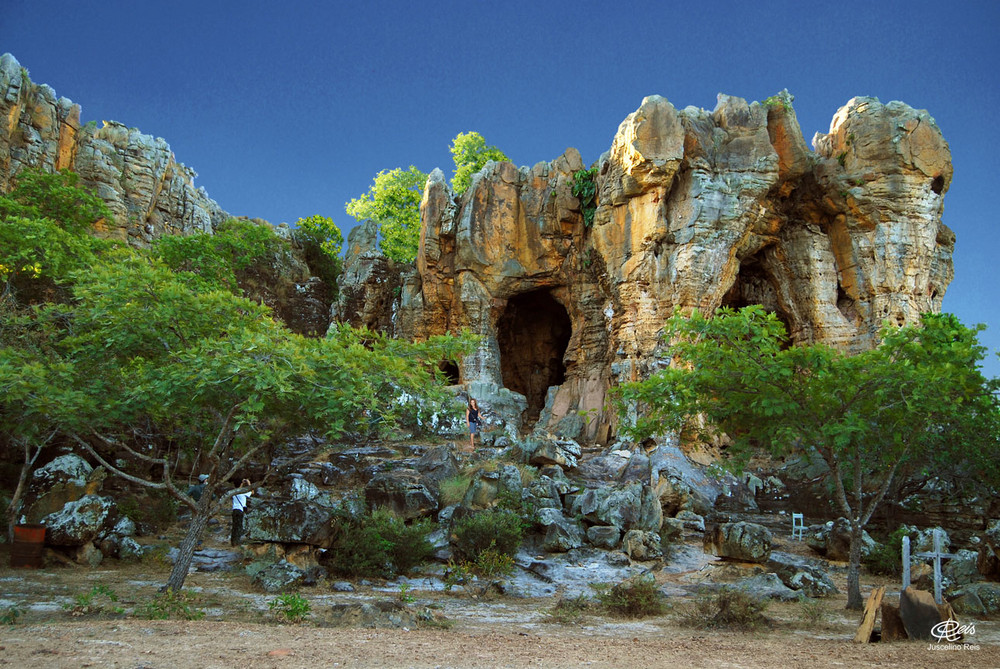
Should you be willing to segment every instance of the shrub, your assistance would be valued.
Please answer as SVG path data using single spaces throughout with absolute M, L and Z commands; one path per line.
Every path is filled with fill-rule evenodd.
M 196 606 L 196 600 L 181 592 L 170 590 L 165 592 L 158 594 L 148 601 L 136 607 L 135 613 L 137 617 L 155 620 L 164 620 L 174 618 L 179 618 L 187 620 L 197 620 L 205 617 L 205 612 Z
M 572 194 L 579 199 L 584 223 L 587 227 L 591 227 L 596 211 L 596 186 L 595 179 L 597 168 L 595 167 L 590 169 L 580 170 L 575 173 L 572 188 Z
M 467 491 L 471 482 L 471 476 L 467 475 L 458 475 L 441 481 L 439 485 L 439 502 L 441 506 L 449 506 L 459 504 Z
M 14 606 L 8 606 L 0 615 L 0 624 L 11 626 L 17 624 L 18 620 L 22 615 L 22 611 Z
M 824 602 L 817 599 L 804 598 L 800 602 L 800 607 L 799 612 L 801 620 L 806 624 L 812 626 L 817 626 L 827 623 L 829 619 L 829 614 Z
M 503 509 L 493 509 L 472 514 L 455 522 L 452 529 L 452 543 L 457 557 L 461 560 L 476 563 L 481 553 L 488 550 L 494 550 L 502 554 L 513 557 L 520 545 L 523 534 L 521 518 L 517 513 Z
M 80 616 L 90 614 L 101 613 L 106 606 L 99 601 L 101 596 L 112 604 L 116 604 L 118 600 L 116 593 L 111 589 L 103 585 L 93 587 L 89 593 L 82 593 L 75 596 L 73 603 L 66 603 L 62 607 L 74 616 Z M 124 609 L 118 606 L 113 606 L 111 610 L 114 614 L 119 614 L 123 613 Z
M 281 620 L 293 623 L 301 622 L 311 611 L 311 606 L 308 600 L 297 594 L 292 593 L 280 595 L 269 603 L 270 610 Z
M 480 552 L 473 564 L 474 571 L 478 574 L 485 577 L 490 578 L 510 575 L 514 571 L 515 563 L 513 557 L 498 550 L 495 545 L 491 545 L 490 547 Z
M 770 622 L 763 614 L 767 607 L 768 602 L 749 594 L 742 590 L 731 588 L 723 588 L 715 593 L 701 595 L 682 614 L 681 623 L 687 626 L 702 629 L 725 629 L 751 631 L 767 626 Z
M 898 577 L 902 575 L 902 538 L 909 534 L 905 527 L 901 526 L 887 537 L 885 542 L 879 545 L 867 555 L 863 557 L 862 562 L 871 574 L 875 574 Z
M 567 624 L 578 622 L 581 617 L 593 608 L 594 604 L 593 599 L 581 594 L 573 598 L 562 598 L 550 609 L 546 611 L 546 616 L 545 621 L 554 623 Z
M 409 525 L 386 510 L 378 509 L 372 512 L 351 518 L 342 515 L 340 521 L 343 525 L 332 548 L 327 553 L 327 563 L 334 572 L 341 576 L 352 577 L 366 576 L 390 578 L 406 572 L 427 560 L 434 551 L 427 538 L 433 528 L 428 520 L 420 520 Z
M 597 599 L 602 608 L 611 614 L 629 618 L 638 618 L 663 614 L 666 609 L 665 602 L 652 577 L 632 577 L 612 587 L 593 586 L 597 591 Z

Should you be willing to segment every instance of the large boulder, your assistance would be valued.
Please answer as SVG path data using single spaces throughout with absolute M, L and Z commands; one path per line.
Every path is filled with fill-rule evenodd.
M 41 522 L 47 526 L 46 544 L 54 546 L 82 546 L 92 542 L 103 529 L 116 508 L 113 498 L 94 495 L 87 495 L 77 500 L 67 503 L 63 508 L 42 518 Z
M 252 498 L 252 503 L 248 504 L 244 519 L 244 536 L 246 540 L 253 542 L 298 543 L 327 547 L 334 538 L 334 529 L 331 522 L 335 514 L 334 509 L 306 500 Z
M 587 489 L 573 499 L 570 510 L 571 514 L 581 516 L 593 524 L 610 525 L 625 531 L 634 529 L 644 531 L 658 532 L 663 518 L 661 507 L 654 491 L 650 486 L 637 483 L 632 483 L 618 488 L 607 486 Z
M 808 597 L 826 597 L 839 592 L 827 571 L 827 566 L 821 561 L 773 550 L 767 563 L 767 568 L 779 577 L 784 585 L 803 594 Z
M 704 551 L 716 556 L 733 560 L 761 563 L 765 563 L 771 554 L 772 540 L 770 531 L 762 525 L 742 521 L 731 523 L 723 523 L 715 526 L 706 531 L 704 538 Z
M 806 542 L 809 546 L 828 559 L 839 561 L 849 561 L 851 534 L 849 521 L 842 517 L 834 521 L 828 521 L 825 525 L 818 527 L 810 527 Z M 862 559 L 866 558 L 877 550 L 879 544 L 863 529 L 861 552 Z
M 85 495 L 98 493 L 101 489 L 104 477 L 104 468 L 95 469 L 82 458 L 74 454 L 66 454 L 55 458 L 44 466 L 37 469 L 32 473 L 22 502 L 21 515 L 26 523 L 39 523 L 42 518 L 60 510 L 68 503 L 77 501 Z
M 622 550 L 630 559 L 638 561 L 647 561 L 662 557 L 663 554 L 660 535 L 656 532 L 633 529 L 626 532 L 621 542 Z
M 550 508 L 544 508 L 537 511 L 536 518 L 538 522 L 544 529 L 542 541 L 542 547 L 549 552 L 564 552 L 583 546 L 585 537 L 585 532 L 581 523 L 574 519 L 568 519 L 558 510 Z
M 407 520 L 429 516 L 435 513 L 439 508 L 436 496 L 422 483 L 420 473 L 412 469 L 394 469 L 376 474 L 364 488 L 365 499 L 370 508 L 387 508 L 399 517 Z
M 967 585 L 956 590 L 949 596 L 949 602 L 957 613 L 974 616 L 992 616 L 1000 614 L 1000 584 L 992 582 L 981 582 Z
M 793 601 L 801 598 L 800 592 L 785 585 L 778 575 L 771 573 L 761 573 L 737 582 L 733 587 L 743 591 L 752 596 L 759 599 L 773 599 L 783 601 Z

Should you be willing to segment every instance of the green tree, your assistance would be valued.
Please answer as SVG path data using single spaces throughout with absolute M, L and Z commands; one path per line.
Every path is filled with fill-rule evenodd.
M 26 314 L 33 303 L 66 299 L 68 295 L 65 288 L 74 273 L 94 263 L 99 255 L 114 247 L 114 242 L 99 239 L 88 234 L 99 220 L 112 218 L 110 212 L 99 197 L 78 185 L 77 175 L 70 172 L 48 173 L 28 168 L 19 174 L 12 192 L 0 197 L 0 345 L 15 344 L 18 359 L 0 359 L 0 366 L 30 360 L 30 351 L 37 350 L 40 342 L 18 323 L 20 315 Z M 8 539 L 12 540 L 13 530 L 28 477 L 41 451 L 56 437 L 56 433 L 30 413 L 11 413 L 0 410 L 0 445 L 18 454 L 22 466 L 6 511 Z M 35 388 L 44 383 L 46 370 L 35 365 L 21 367 L 23 388 Z M 8 397 L 8 402 L 23 407 L 17 397 Z
M 142 486 L 165 492 L 193 510 L 192 519 L 167 585 L 172 590 L 181 589 L 195 548 L 209 518 L 239 490 L 222 490 L 254 457 L 271 463 L 270 453 L 289 436 L 313 431 L 335 438 L 357 429 L 388 430 L 401 421 L 424 426 L 446 413 L 452 398 L 434 378 L 437 362 L 460 358 L 473 345 L 470 336 L 438 337 L 414 344 L 344 327 L 335 328 L 326 339 L 310 339 L 290 332 L 272 318 L 269 309 L 234 293 L 233 276 L 256 257 L 274 251 L 274 231 L 242 220 L 221 225 L 219 239 L 203 237 L 159 244 L 154 254 L 110 245 L 74 258 L 73 249 L 89 247 L 89 225 L 72 225 L 91 214 L 68 211 L 69 230 L 48 219 L 24 219 L 22 215 L 41 216 L 29 202 L 1 200 L 8 208 L 0 222 L 0 234 L 13 242 L 38 228 L 50 235 L 19 246 L 4 246 L 0 252 L 13 271 L 60 280 L 64 299 L 43 301 L 32 308 L 7 309 L 0 321 L 0 442 L 24 455 L 20 489 L 44 444 L 69 440 L 116 475 Z M 209 467 L 205 493 L 196 501 L 174 477 L 179 458 L 199 456 Z M 15 493 L 7 515 L 14 522 L 20 495 Z M 49 181 L 58 194 L 59 182 Z
M 487 145 L 482 135 L 477 132 L 473 131 L 465 133 L 460 133 L 453 139 L 450 149 L 455 165 L 455 170 L 452 182 L 453 191 L 457 195 L 464 193 L 471 184 L 471 176 L 482 169 L 488 161 L 507 161 L 511 160 L 501 150 L 492 145 Z
M 258 263 L 281 252 L 286 245 L 269 224 L 242 219 L 230 218 L 220 224 L 214 233 L 198 233 L 186 236 L 170 235 L 159 238 L 154 245 L 155 253 L 172 270 L 189 280 L 193 288 L 209 291 L 221 288 L 234 293 L 239 293 L 239 282 L 248 270 Z
M 313 273 L 328 283 L 331 287 L 336 285 L 341 267 L 341 260 L 340 256 L 343 242 L 343 236 L 341 231 L 331 218 L 315 215 L 309 217 L 297 219 L 295 235 L 304 250 L 307 263 Z
M 387 257 L 398 262 L 411 263 L 416 257 L 419 244 L 420 228 L 419 206 L 428 176 L 413 166 L 405 170 L 398 168 L 379 172 L 368 192 L 346 204 L 346 212 L 360 222 L 369 219 L 378 223 L 381 236 L 381 248 Z
M 785 329 L 775 316 L 754 305 L 738 311 L 722 308 L 712 317 L 674 315 L 665 330 L 673 365 L 644 380 L 621 388 L 622 411 L 639 413 L 633 433 L 640 435 L 682 430 L 705 439 L 725 434 L 732 440 L 733 466 L 738 469 L 750 455 L 763 449 L 776 456 L 796 453 L 821 460 L 826 465 L 836 507 L 849 520 L 851 531 L 848 600 L 850 610 L 862 607 L 859 583 L 862 532 L 896 477 L 915 470 L 943 476 L 957 471 L 976 472 L 982 484 L 996 484 L 1000 454 L 997 382 L 986 380 L 976 367 L 985 352 L 976 339 L 979 328 L 966 328 L 952 315 L 924 314 L 920 326 L 883 328 L 879 347 L 853 356 L 820 344 L 787 347 Z
M 13 420 L 29 420 L 66 436 L 111 472 L 131 482 L 167 492 L 192 509 L 192 519 L 167 585 L 172 590 L 181 589 L 195 548 L 208 520 L 237 490 L 219 491 L 256 456 L 270 463 L 269 452 L 289 436 L 315 430 L 334 438 L 363 425 L 390 427 L 407 416 L 426 422 L 433 413 L 446 413 L 450 396 L 433 379 L 435 362 L 467 348 L 449 337 L 412 345 L 343 327 L 324 340 L 294 335 L 272 319 L 267 308 L 223 290 L 197 291 L 157 260 L 125 251 L 114 262 L 92 267 L 73 284 L 70 303 L 44 305 L 23 318 L 44 344 L 29 350 L 11 345 L 0 350 L 0 410 Z M 209 465 L 209 479 L 199 500 L 192 499 L 173 476 L 179 456 L 198 452 Z
M 16 185 L 9 194 L 0 197 L 0 309 L 13 309 L 15 300 L 25 304 L 47 297 L 52 299 L 55 288 L 69 280 L 71 274 L 93 262 L 98 254 L 113 246 L 113 242 L 98 239 L 88 233 L 99 220 L 112 218 L 109 210 L 99 197 L 78 185 L 78 176 L 70 172 L 47 173 L 29 169 L 18 174 Z

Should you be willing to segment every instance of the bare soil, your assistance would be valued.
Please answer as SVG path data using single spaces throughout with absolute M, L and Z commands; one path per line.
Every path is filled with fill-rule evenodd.
M 771 620 L 769 629 L 750 633 L 709 631 L 682 626 L 679 615 L 691 601 L 672 597 L 667 614 L 639 620 L 627 620 L 590 613 L 569 619 L 550 615 L 558 598 L 525 599 L 412 589 L 403 594 L 382 583 L 358 584 L 354 593 L 336 593 L 326 584 L 300 590 L 313 609 L 303 623 L 282 623 L 268 606 L 277 596 L 259 592 L 242 572 L 192 573 L 184 587 L 195 598 L 191 605 L 206 613 L 204 620 L 148 620 L 136 615 L 166 581 L 169 565 L 153 558 L 132 566 L 108 562 L 95 569 L 52 564 L 41 570 L 10 569 L 6 545 L 0 547 L 0 616 L 15 609 L 21 612 L 14 624 L 0 626 L 0 667 L 63 667 L 182 668 L 449 667 L 635 668 L 654 667 L 740 668 L 759 667 L 1000 667 L 1000 620 L 973 621 L 976 634 L 967 636 L 967 647 L 917 642 L 853 644 L 859 615 L 844 610 L 845 595 L 806 605 L 798 603 L 771 604 L 766 613 Z M 334 628 L 333 605 L 398 599 L 405 594 L 406 609 L 433 611 L 433 620 L 407 628 Z M 78 605 L 100 585 L 116 595 L 117 602 L 100 592 L 91 598 L 89 609 Z M 680 577 L 660 573 L 660 582 Z

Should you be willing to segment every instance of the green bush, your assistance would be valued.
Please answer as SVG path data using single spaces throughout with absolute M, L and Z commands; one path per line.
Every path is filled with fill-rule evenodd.
M 585 226 L 590 227 L 593 222 L 594 216 L 596 212 L 596 184 L 595 180 L 597 168 L 595 167 L 590 169 L 580 170 L 575 173 L 572 188 L 573 195 L 579 199 L 584 222 Z
M 337 538 L 327 554 L 326 563 L 336 574 L 347 577 L 361 577 L 365 576 L 392 578 L 399 574 L 403 574 L 427 560 L 434 550 L 427 538 L 432 530 L 431 522 L 423 519 L 408 525 L 385 509 L 378 509 L 372 512 L 355 517 L 340 515 Z
M 72 616 L 78 616 L 101 613 L 105 610 L 105 604 L 101 604 L 100 597 L 102 597 L 112 604 L 117 604 L 118 598 L 115 592 L 106 586 L 98 585 L 93 588 L 87 593 L 82 593 L 75 596 L 73 603 L 69 603 L 63 604 L 63 608 L 69 612 Z M 111 607 L 111 612 L 118 614 L 123 613 L 124 609 L 116 605 Z
M 301 622 L 311 611 L 311 606 L 308 600 L 297 594 L 292 593 L 280 595 L 269 603 L 270 610 L 281 620 L 293 623 Z
M 515 565 L 513 557 L 498 550 L 495 545 L 491 545 L 490 547 L 480 552 L 473 564 L 473 568 L 476 573 L 482 576 L 489 578 L 508 576 L 513 572 Z
M 443 507 L 455 505 L 461 503 L 468 489 L 471 482 L 471 475 L 458 475 L 441 481 L 439 485 L 439 502 Z
M 862 562 L 869 572 L 874 574 L 898 577 L 902 575 L 902 538 L 908 534 L 905 527 L 901 526 L 888 536 L 884 543 L 879 544 L 877 548 L 862 558 Z
M 184 593 L 167 590 L 136 607 L 135 613 L 137 617 L 155 620 L 163 620 L 175 618 L 189 620 L 199 620 L 205 616 L 205 612 L 196 606 L 197 601 Z
M 713 594 L 702 594 L 682 613 L 680 621 L 683 625 L 700 629 L 722 629 L 750 631 L 766 627 L 770 622 L 763 614 L 768 604 L 767 600 L 760 599 L 742 590 L 731 588 L 724 588 Z
M 652 577 L 633 577 L 611 587 L 593 586 L 597 591 L 597 599 L 601 607 L 610 614 L 630 618 L 639 618 L 663 614 L 666 608 L 663 596 L 659 591 Z
M 476 563 L 482 553 L 488 550 L 493 550 L 501 554 L 513 557 L 520 545 L 523 534 L 523 526 L 520 516 L 516 513 L 503 509 L 494 509 L 476 513 L 465 517 L 454 523 L 452 530 L 452 543 L 456 557 L 460 560 Z

